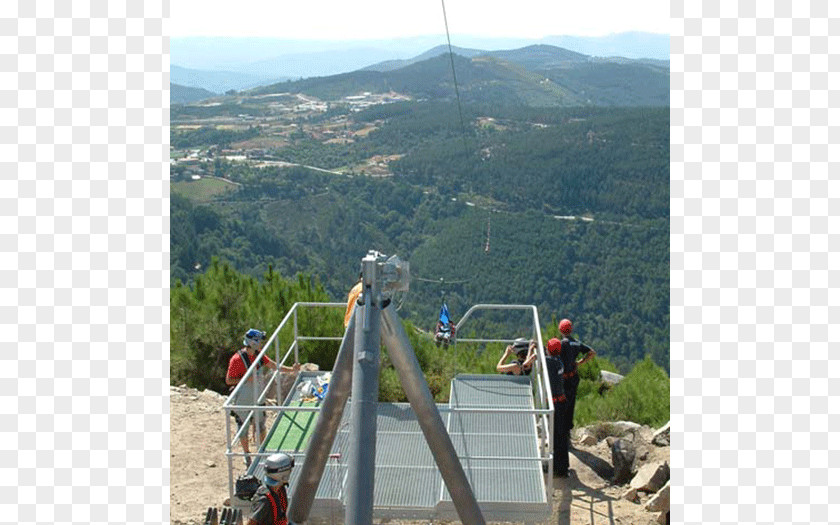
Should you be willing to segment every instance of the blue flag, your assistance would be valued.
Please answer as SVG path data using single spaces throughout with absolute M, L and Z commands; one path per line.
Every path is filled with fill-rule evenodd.
M 439 319 L 444 325 L 448 325 L 450 321 L 450 315 L 446 303 L 444 302 L 441 307 Z

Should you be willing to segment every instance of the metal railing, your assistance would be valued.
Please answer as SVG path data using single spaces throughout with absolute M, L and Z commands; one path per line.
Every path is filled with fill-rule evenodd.
M 552 492 L 554 437 L 554 406 L 545 359 L 545 352 L 542 337 L 537 307 L 533 305 L 478 304 L 469 308 L 456 325 L 456 334 L 461 333 L 461 328 L 474 313 L 483 310 L 509 311 L 513 310 L 531 312 L 532 333 L 538 349 L 538 356 L 535 379 L 532 383 L 536 409 L 531 411 L 537 419 L 537 428 L 543 430 L 538 432 L 538 450 L 540 454 L 540 461 L 547 465 L 547 476 L 545 484 L 546 497 L 548 502 L 552 502 Z M 458 342 L 493 343 L 510 343 L 510 340 L 475 338 L 462 338 L 458 336 Z M 489 409 L 497 413 L 503 413 L 511 410 L 499 409 Z M 454 409 L 461 412 L 474 411 L 480 411 L 477 409 Z M 521 409 L 515 412 L 522 413 Z
M 304 302 L 295 303 L 268 339 L 243 377 L 227 398 L 222 407 L 226 413 L 227 445 L 225 453 L 228 463 L 229 492 L 232 499 L 234 494 L 233 463 L 235 458 L 249 456 L 253 458 L 268 456 L 271 452 L 261 453 L 264 438 L 259 425 L 255 425 L 257 434 L 256 450 L 249 453 L 233 452 L 233 447 L 243 436 L 247 438 L 249 425 L 252 420 L 265 417 L 266 412 L 317 412 L 321 407 L 301 406 L 282 406 L 280 374 L 282 365 L 289 366 L 285 363 L 293 354 L 295 363 L 299 363 L 299 342 L 304 341 L 342 341 L 342 336 L 303 335 L 299 333 L 298 313 L 301 309 L 314 308 L 346 308 L 346 303 L 327 303 Z M 500 456 L 458 456 L 459 460 L 520 460 L 537 461 L 547 465 L 547 477 L 545 481 L 546 501 L 550 504 L 552 500 L 553 450 L 553 427 L 554 409 L 545 361 L 545 356 L 537 308 L 531 305 L 478 304 L 470 308 L 456 325 L 456 333 L 461 333 L 461 328 L 475 312 L 483 310 L 517 310 L 531 313 L 532 333 L 538 348 L 536 366 L 536 373 L 532 375 L 532 393 L 535 403 L 535 409 L 505 408 L 475 408 L 439 407 L 440 413 L 529 413 L 535 415 L 537 429 L 539 457 L 531 458 Z M 257 364 L 271 349 L 274 353 L 274 360 L 277 366 L 262 389 L 255 388 L 252 404 L 235 403 L 244 384 L 251 378 L 257 381 Z M 292 340 L 281 359 L 280 332 L 291 322 L 293 332 Z M 230 417 L 232 411 L 249 412 L 240 429 L 232 435 Z M 459 338 L 457 343 L 511 343 L 513 339 L 483 338 Z M 276 389 L 275 394 L 278 406 L 263 406 L 273 383 Z M 293 454 L 297 459 L 301 459 L 304 454 Z
M 267 406 L 263 404 L 268 397 L 271 386 L 275 384 L 275 398 L 278 404 L 282 404 L 280 375 L 282 366 L 290 366 L 285 363 L 294 352 L 294 363 L 299 363 L 299 342 L 311 340 L 330 340 L 341 341 L 342 336 L 304 336 L 299 333 L 298 318 L 298 310 L 305 308 L 325 308 L 346 307 L 346 303 L 299 302 L 295 303 L 265 343 L 242 378 L 225 401 L 222 408 L 226 413 L 226 431 L 227 441 L 225 454 L 228 462 L 228 480 L 230 497 L 234 496 L 233 461 L 239 457 L 257 457 L 270 455 L 258 452 L 264 440 L 259 423 L 260 419 L 265 420 L 266 412 L 280 410 L 280 406 Z M 271 347 L 274 351 L 274 362 L 278 364 L 262 389 L 253 388 L 254 396 L 251 404 L 236 403 L 243 387 L 248 381 L 254 381 L 257 386 L 261 383 L 257 365 L 267 353 Z M 250 453 L 233 451 L 233 446 L 243 437 L 247 439 L 249 426 L 254 419 L 256 432 L 255 446 L 257 450 Z M 280 360 L 280 333 L 292 320 L 292 341 Z M 240 412 L 248 411 L 248 415 L 243 419 L 243 423 L 235 434 L 231 435 L 231 415 L 233 411 Z M 319 407 L 282 407 L 284 411 L 317 412 Z

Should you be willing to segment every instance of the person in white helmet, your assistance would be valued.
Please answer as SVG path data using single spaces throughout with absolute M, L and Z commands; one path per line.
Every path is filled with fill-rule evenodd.
M 267 333 L 254 329 L 249 329 L 244 336 L 243 347 L 230 358 L 225 381 L 232 391 L 241 380 L 261 349 Z M 240 389 L 237 396 L 236 405 L 252 405 L 254 402 L 255 388 L 257 397 L 265 386 L 263 368 L 275 369 L 277 364 L 265 354 L 257 365 L 257 369 Z M 265 419 L 262 414 L 256 412 L 252 418 L 252 433 L 257 446 L 257 428 L 259 428 L 261 437 L 265 438 Z M 245 409 L 238 411 L 230 411 L 237 425 L 237 430 L 241 428 L 250 411 Z M 240 437 L 240 443 L 246 455 L 244 459 L 246 467 L 251 463 L 249 443 L 247 432 Z M 297 372 L 301 366 L 296 362 L 292 367 L 282 366 L 280 371 L 289 372 Z
M 294 458 L 284 453 L 277 453 L 266 458 L 264 465 L 265 473 L 262 484 L 253 497 L 251 512 L 246 525 L 288 525 L 289 521 L 287 516 L 288 504 L 287 488 L 294 465 Z
M 537 356 L 536 350 L 537 345 L 535 340 L 528 340 L 524 338 L 516 338 L 512 344 L 507 346 L 497 365 L 496 369 L 498 373 L 509 375 L 530 375 L 532 368 Z M 512 356 L 516 357 L 514 361 L 508 363 L 508 359 Z

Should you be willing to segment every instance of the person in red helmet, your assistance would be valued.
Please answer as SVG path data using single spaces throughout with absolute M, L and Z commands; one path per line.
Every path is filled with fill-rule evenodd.
M 577 388 L 580 381 L 578 373 L 578 367 L 595 357 L 595 350 L 572 337 L 572 322 L 564 317 L 557 326 L 563 337 L 560 341 L 560 356 L 564 365 L 564 389 L 568 404 L 564 416 L 568 432 L 567 437 L 573 427 L 573 422 Z M 584 354 L 583 358 L 578 361 L 577 356 Z
M 556 338 L 551 338 L 546 345 L 547 354 L 545 360 L 554 409 L 553 422 L 553 472 L 556 477 L 569 477 L 569 430 L 566 424 L 565 413 L 568 406 L 568 401 L 564 391 L 564 381 L 563 377 L 564 365 L 561 356 L 561 341 Z

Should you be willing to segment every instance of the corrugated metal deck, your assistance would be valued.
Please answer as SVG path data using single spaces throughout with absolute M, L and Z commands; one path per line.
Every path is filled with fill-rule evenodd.
M 544 478 L 539 458 L 535 416 L 530 412 L 534 407 L 531 382 L 528 377 L 493 375 L 461 375 L 452 380 L 449 404 L 437 405 L 486 521 L 536 521 L 549 519 L 551 511 L 550 502 L 546 501 Z M 374 519 L 433 519 L 458 520 L 457 514 L 413 410 L 408 403 L 380 403 L 378 407 L 374 503 Z M 350 403 L 348 403 L 311 511 L 311 518 L 339 522 L 343 521 L 349 440 Z M 293 453 L 302 465 L 306 442 L 298 437 L 286 443 L 273 437 L 276 432 L 287 432 L 290 417 L 280 417 L 275 423 L 261 452 L 282 451 Z M 522 409 L 524 413 L 459 412 L 448 409 L 500 409 Z M 296 388 L 301 377 L 284 405 L 298 407 L 301 400 Z M 262 464 L 253 464 L 249 472 L 262 478 Z M 291 484 L 295 485 L 300 468 L 293 470 Z M 315 426 L 306 418 L 309 429 Z
M 450 412 L 447 418 L 447 428 L 478 502 L 486 519 L 504 521 L 536 521 L 548 518 L 551 512 L 550 503 L 546 502 L 545 481 L 539 454 L 535 415 L 530 412 L 534 407 L 531 379 L 525 376 L 483 375 L 459 375 L 451 382 L 450 408 L 473 409 L 522 409 L 524 413 Z M 451 498 L 444 485 L 437 514 L 458 519 Z M 493 457 L 518 458 L 514 459 L 493 459 Z

